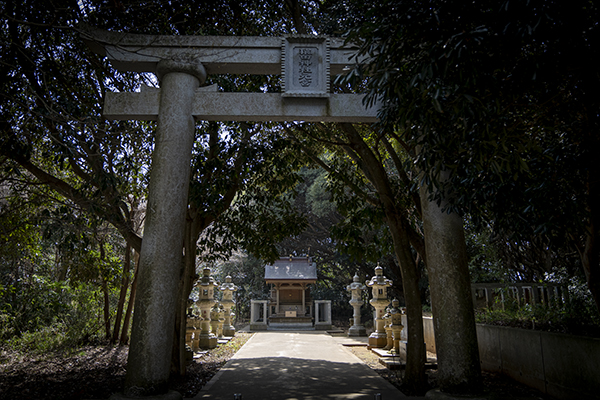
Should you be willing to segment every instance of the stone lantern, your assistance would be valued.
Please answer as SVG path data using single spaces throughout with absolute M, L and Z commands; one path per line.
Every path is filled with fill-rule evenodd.
M 192 351 L 197 351 L 197 343 L 195 348 L 193 340 L 196 335 L 196 328 L 195 323 L 196 317 L 193 312 L 193 300 L 188 298 L 188 305 L 186 317 L 186 333 L 185 342 L 187 346 L 189 346 Z
M 212 333 L 216 335 L 218 339 L 222 338 L 223 334 L 223 328 L 224 316 L 223 318 L 224 311 L 221 304 L 217 303 L 212 307 L 210 315 L 211 319 L 210 324 Z
M 199 298 L 196 303 L 200 310 L 201 324 L 201 331 L 199 335 L 199 347 L 209 349 L 217 347 L 217 337 L 210 329 L 210 323 L 211 317 L 210 315 L 211 309 L 216 302 L 214 298 L 214 291 L 217 284 L 210 275 L 210 268 L 207 267 L 203 269 L 203 275 L 197 285 L 199 289 Z
M 390 327 L 393 335 L 393 346 L 395 354 L 399 355 L 399 345 L 401 338 L 401 333 L 403 328 L 402 321 L 403 310 L 399 308 L 399 302 L 396 298 L 392 302 L 392 306 L 389 312 L 391 317 L 391 323 Z
M 348 329 L 348 336 L 366 336 L 366 331 L 365 327 L 361 323 L 361 319 L 360 308 L 364 303 L 362 300 L 362 291 L 366 289 L 366 286 L 359 282 L 359 278 L 358 274 L 355 274 L 353 281 L 350 285 L 347 286 L 347 290 L 351 293 L 351 299 L 349 303 L 353 306 L 354 311 L 353 316 L 353 322 L 352 326 Z
M 385 350 L 390 350 L 394 348 L 392 329 L 391 324 L 392 326 L 392 320 L 391 309 L 389 306 L 387 309 L 386 307 L 386 312 L 383 317 L 384 321 L 384 329 L 386 333 L 386 339 L 387 341 L 385 347 L 382 348 Z
M 232 281 L 231 276 L 227 276 L 224 283 L 219 288 L 223 294 L 221 302 L 223 306 L 224 310 L 224 314 L 223 335 L 227 337 L 232 337 L 235 333 L 235 327 L 231 324 L 231 319 L 234 315 L 231 311 L 232 306 L 234 305 L 233 298 L 233 292 L 238 290 L 238 288 Z
M 381 348 L 387 344 L 387 336 L 384 327 L 384 321 L 383 317 L 385 312 L 385 308 L 389 303 L 387 296 L 387 288 L 392 285 L 392 281 L 383 275 L 383 268 L 378 265 L 375 269 L 375 274 L 370 280 L 366 282 L 367 286 L 372 288 L 372 298 L 369 303 L 375 308 L 374 319 L 375 330 L 369 337 L 368 343 L 370 347 Z

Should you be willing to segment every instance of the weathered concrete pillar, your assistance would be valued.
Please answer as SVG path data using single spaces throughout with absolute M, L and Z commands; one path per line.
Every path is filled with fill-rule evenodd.
M 441 210 L 447 205 L 442 202 L 439 206 L 435 201 L 429 201 L 427 188 L 421 187 L 421 198 L 429 280 L 438 363 L 438 381 L 442 392 L 461 394 L 478 393 L 481 389 L 481 375 L 474 314 L 462 218 L 455 213 L 449 213 Z
M 268 326 L 267 308 L 268 301 L 264 300 L 251 300 L 251 313 L 250 330 L 267 330 Z M 262 319 L 261 321 L 261 306 L 263 310 Z
M 314 300 L 315 320 L 314 326 L 316 330 L 328 330 L 332 329 L 331 306 L 331 300 Z
M 210 321 L 211 333 L 218 339 L 222 337 L 222 330 L 221 313 L 220 308 L 218 303 L 211 308 L 210 315 L 211 319 Z
M 158 124 L 152 161 L 144 235 L 140 256 L 140 265 L 125 386 L 125 396 L 146 396 L 167 393 L 169 378 L 179 275 L 183 260 L 182 254 L 185 217 L 189 184 L 191 153 L 195 128 L 192 110 L 195 92 L 207 75 L 201 63 L 164 60 L 158 63 L 157 70 L 161 83 Z

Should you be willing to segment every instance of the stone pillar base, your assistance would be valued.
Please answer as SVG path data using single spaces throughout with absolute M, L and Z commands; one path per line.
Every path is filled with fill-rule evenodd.
M 224 327 L 223 332 L 223 336 L 228 337 L 233 337 L 235 334 L 235 328 L 232 326 L 228 328 L 226 327 Z
M 199 340 L 199 347 L 203 349 L 212 349 L 216 347 L 217 347 L 217 341 L 218 341 L 217 337 L 213 334 L 208 334 L 210 335 L 200 335 Z
M 189 346 L 186 346 L 185 355 L 185 359 L 187 363 L 189 363 L 193 361 L 193 357 L 194 353 Z
M 348 331 L 348 336 L 350 337 L 363 336 L 361 337 L 367 336 L 366 329 L 364 326 L 354 326 L 354 325 L 350 327 Z
M 408 341 L 404 341 L 400 340 L 402 341 L 398 341 L 398 350 L 397 354 L 400 358 L 402 360 L 406 360 L 407 355 Z M 427 357 L 426 346 L 424 343 L 424 354 L 423 356 L 426 361 Z
M 371 347 L 376 348 L 382 348 L 386 346 L 387 342 L 387 336 L 384 332 L 383 334 L 372 333 L 369 337 L 368 341 L 368 345 Z

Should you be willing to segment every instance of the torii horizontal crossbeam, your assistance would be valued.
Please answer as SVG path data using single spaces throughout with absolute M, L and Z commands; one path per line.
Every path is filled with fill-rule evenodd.
M 192 109 L 192 114 L 196 120 L 219 121 L 269 121 L 346 122 L 355 123 L 362 122 L 371 123 L 377 121 L 377 109 L 374 107 L 367 109 L 362 103 L 363 96 L 351 94 L 331 94 L 328 99 L 299 98 L 282 98 L 281 93 L 247 93 L 215 92 L 206 91 L 201 89 L 197 89 Z M 159 112 L 160 89 L 146 88 L 140 92 L 133 93 L 127 92 L 117 93 L 107 92 L 105 101 L 104 118 L 115 120 L 156 120 Z

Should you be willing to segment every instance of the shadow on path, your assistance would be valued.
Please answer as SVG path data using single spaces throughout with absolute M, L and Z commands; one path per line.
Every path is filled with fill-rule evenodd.
M 236 393 L 242 394 L 243 400 L 262 399 L 260 400 L 309 399 L 373 399 L 376 393 L 381 393 L 384 400 L 406 398 L 400 391 L 365 365 L 360 363 L 348 363 L 285 357 L 265 357 L 263 358 L 243 358 L 230 360 L 215 378 L 198 395 L 195 399 L 233 399 Z

